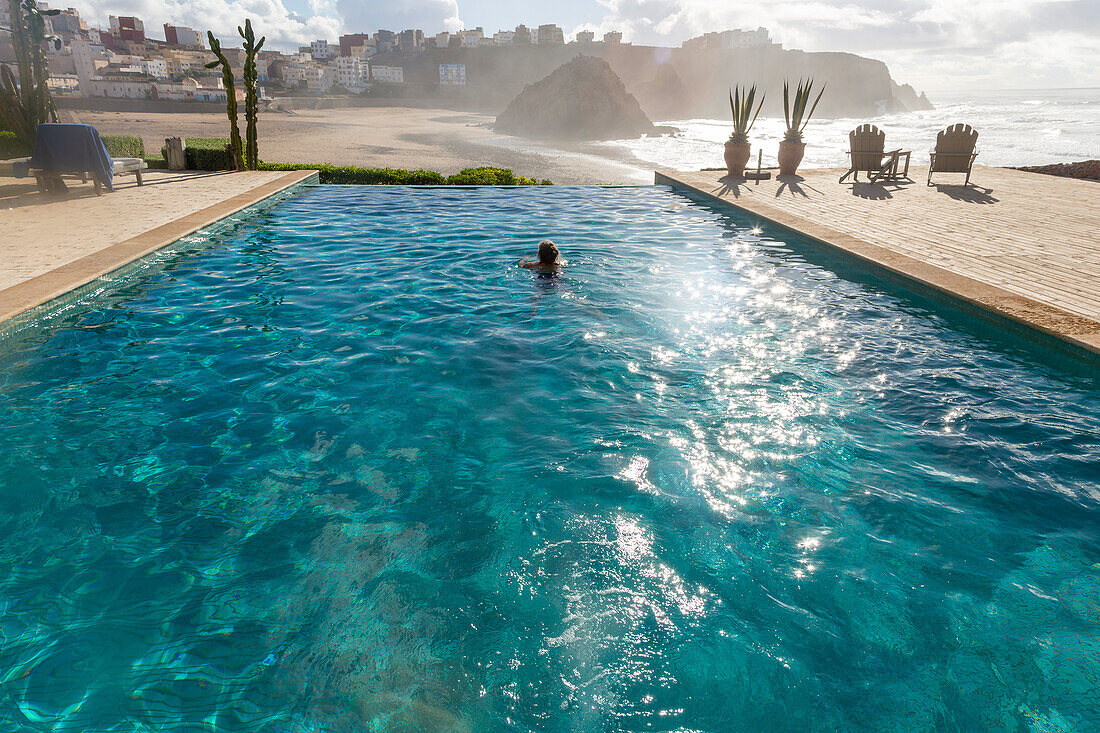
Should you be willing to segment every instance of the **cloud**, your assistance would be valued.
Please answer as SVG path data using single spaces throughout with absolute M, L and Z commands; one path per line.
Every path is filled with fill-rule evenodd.
M 954 88 L 1100 85 L 1100 2 L 1093 0 L 744 0 L 732 4 L 727 0 L 597 0 L 605 15 L 599 23 L 588 23 L 581 27 L 601 33 L 613 29 L 624 31 L 624 40 L 642 44 L 677 45 L 686 39 L 709 31 L 764 26 L 786 47 L 814 51 L 846 51 L 885 60 L 896 79 L 927 87 Z

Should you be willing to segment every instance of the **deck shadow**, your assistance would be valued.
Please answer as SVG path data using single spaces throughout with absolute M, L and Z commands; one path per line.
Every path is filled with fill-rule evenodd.
M 993 189 L 986 188 L 972 184 L 967 185 L 949 184 L 932 184 L 938 193 L 942 193 L 953 199 L 969 203 L 986 204 L 991 204 L 999 202 L 997 198 L 992 196 Z
M 790 175 L 781 174 L 776 176 L 776 181 L 780 183 L 774 198 L 780 198 L 787 188 L 791 195 L 798 195 L 804 198 L 810 198 L 801 184 L 807 180 L 804 177 L 796 174 Z M 805 188 L 819 194 L 823 193 L 819 190 L 814 188 L 806 184 Z
M 725 196 L 731 193 L 734 198 L 740 198 L 742 186 L 747 191 L 747 184 L 748 180 L 743 176 L 733 176 L 728 174 L 718 179 L 722 185 L 717 191 L 718 196 Z

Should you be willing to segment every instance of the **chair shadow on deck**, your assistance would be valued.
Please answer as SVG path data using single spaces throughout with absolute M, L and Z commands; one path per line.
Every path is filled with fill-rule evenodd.
M 805 198 L 810 198 L 801 184 L 804 184 L 805 178 L 797 174 L 791 175 L 780 174 L 776 176 L 776 180 L 780 183 L 774 198 L 780 198 L 784 193 L 788 189 L 791 196 L 797 195 Z M 818 194 L 823 192 L 806 184 L 805 188 Z
M 938 193 L 942 193 L 956 200 L 970 203 L 985 204 L 993 204 L 1000 201 L 992 195 L 993 189 L 986 188 L 972 184 L 966 185 L 933 183 L 932 186 Z
M 895 192 L 903 192 L 912 183 L 911 179 L 906 181 L 882 182 L 869 183 L 871 182 L 852 182 L 851 187 L 851 192 L 853 196 L 870 200 L 883 200 L 892 199 Z

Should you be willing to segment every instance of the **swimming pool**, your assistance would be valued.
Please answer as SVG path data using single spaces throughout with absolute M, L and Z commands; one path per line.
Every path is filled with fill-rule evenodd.
M 645 730 L 649 731 L 1091 729 L 1100 727 L 1100 394 L 1093 376 L 1031 359 L 1032 346 L 816 255 L 806 243 L 753 230 L 754 223 L 660 188 L 423 189 L 326 186 L 307 188 L 89 295 L 57 316 L 7 330 L 0 350 L 0 730 Z M 547 235 L 558 242 L 570 264 L 560 280 L 539 279 L 513 265 Z

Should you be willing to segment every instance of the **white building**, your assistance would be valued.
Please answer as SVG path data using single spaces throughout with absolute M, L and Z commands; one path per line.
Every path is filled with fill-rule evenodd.
M 95 95 L 90 92 L 90 82 L 96 77 L 98 69 L 108 65 L 106 52 L 102 45 L 92 43 L 87 39 L 80 37 L 74 37 L 71 42 L 74 65 L 81 93 L 84 97 L 104 95 Z
M 592 43 L 594 40 L 594 32 L 589 30 L 583 30 L 576 33 L 576 41 L 579 43 Z
M 223 102 L 227 101 L 227 94 L 220 79 L 216 79 L 215 86 L 203 87 L 194 78 L 188 77 L 177 83 L 170 83 L 158 82 L 153 84 L 154 96 L 159 99 L 182 101 L 200 101 Z M 238 97 L 244 92 L 238 89 Z
M 611 31 L 604 34 L 603 39 L 604 42 L 610 44 L 616 44 L 621 43 L 623 34 L 618 31 Z
M 310 42 L 310 55 L 314 61 L 325 61 L 334 56 L 339 55 L 339 47 L 332 46 L 324 39 Z
M 403 83 L 403 67 L 393 66 L 371 65 L 370 68 L 371 78 L 373 81 L 389 83 Z
M 314 66 L 305 68 L 304 77 L 309 91 L 317 93 L 329 92 L 336 82 L 336 70 L 330 67 L 324 67 Z
M 759 26 L 755 31 L 749 31 L 737 29 L 719 33 L 721 48 L 752 48 L 770 45 L 771 41 L 768 29 Z
M 79 81 L 76 75 L 72 74 L 57 74 L 48 76 L 47 85 L 52 92 L 57 93 L 75 93 L 79 87 Z
M 513 45 L 515 33 L 514 31 L 498 31 L 493 36 L 494 45 L 501 46 L 509 46 Z
M 461 39 L 461 46 L 465 48 L 475 48 L 481 45 L 481 41 L 484 36 L 483 27 L 478 27 L 472 30 L 463 30 L 458 33 Z
M 350 91 L 357 92 L 362 91 L 369 83 L 369 66 L 359 58 L 353 57 L 337 57 L 336 62 L 336 84 Z
M 144 58 L 137 61 L 137 65 L 142 72 L 159 79 L 164 79 L 169 77 L 168 65 L 166 60 L 162 58 Z
M 451 36 L 449 32 L 443 31 L 445 32 L 438 33 L 435 37 L 435 43 L 437 48 L 445 48 L 449 47 Z

